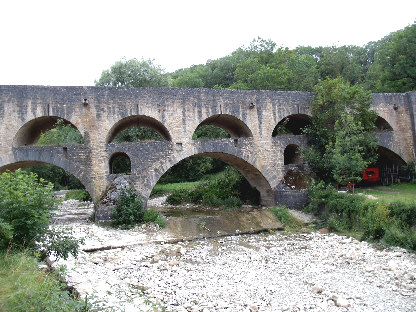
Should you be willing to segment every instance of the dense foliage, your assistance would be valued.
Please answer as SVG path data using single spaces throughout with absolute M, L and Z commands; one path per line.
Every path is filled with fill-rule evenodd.
M 187 203 L 201 204 L 207 206 L 215 207 L 236 208 L 240 207 L 243 203 L 258 204 L 260 197 L 258 191 L 254 188 L 252 188 L 245 178 L 235 169 L 233 167 L 227 166 L 223 172 L 215 178 L 203 181 L 194 188 L 192 190 L 180 189 L 173 192 L 168 196 L 167 201 L 169 204 L 176 205 Z
M 56 231 L 48 229 L 51 216 L 51 211 L 55 203 L 52 190 L 52 184 L 38 179 L 36 175 L 32 173 L 27 173 L 21 170 L 13 172 L 6 172 L 0 175 L 0 248 L 29 249 L 33 250 L 43 258 L 51 254 L 56 256 L 65 258 L 70 254 L 77 256 L 78 241 L 63 232 Z
M 63 119 L 58 119 L 53 129 L 43 132 L 40 137 L 36 144 L 39 145 L 60 145 L 79 144 L 83 144 L 84 140 L 80 132 L 74 127 L 70 124 L 66 124 Z
M 154 210 L 149 209 L 144 210 L 141 196 L 134 189 L 130 188 L 121 191 L 116 205 L 112 212 L 112 226 L 119 227 L 125 229 L 131 228 L 139 224 L 152 222 L 162 227 L 166 227 L 166 220 L 164 220 L 160 213 Z
M 335 231 L 355 231 L 359 233 L 362 239 L 379 240 L 388 245 L 398 246 L 416 251 L 416 202 L 409 203 L 397 201 L 389 203 L 367 200 L 360 195 L 356 195 L 345 193 L 337 193 L 333 186 L 328 186 L 321 182 L 314 185 L 310 190 L 310 200 L 309 204 L 306 208 L 307 212 L 312 212 L 323 218 L 324 225 Z
M 192 88 L 198 87 L 215 88 L 289 90 L 312 91 L 318 81 L 328 78 L 334 79 L 340 77 L 353 85 L 358 84 L 373 92 L 404 92 L 416 89 L 416 23 L 403 29 L 390 34 L 376 42 L 370 42 L 364 46 L 319 47 L 301 46 L 292 50 L 280 47 L 272 41 L 259 38 L 255 40 L 247 47 L 242 47 L 224 57 L 214 60 L 210 60 L 204 65 L 198 65 L 178 70 L 171 74 L 172 80 L 172 86 Z
M 311 106 L 312 115 L 311 124 L 304 132 L 308 135 L 310 148 L 302 150 L 304 157 L 318 177 L 327 181 L 335 180 L 339 183 L 345 184 L 359 181 L 362 171 L 370 164 L 376 160 L 376 153 L 377 141 L 374 133 L 376 113 L 370 110 L 371 100 L 371 94 L 358 85 L 352 86 L 340 77 L 335 79 L 327 79 L 319 82 L 314 89 L 315 93 Z
M 123 59 L 118 61 L 108 70 L 103 71 L 98 81 L 94 81 L 96 86 L 128 87 L 165 87 L 169 86 L 170 82 L 169 76 L 163 74 L 163 70 L 152 62 L 152 60 L 147 60 L 143 59 L 141 60 L 133 59 L 127 60 Z

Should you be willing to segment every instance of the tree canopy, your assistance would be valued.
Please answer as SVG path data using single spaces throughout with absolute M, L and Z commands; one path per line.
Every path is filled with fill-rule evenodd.
M 375 127 L 376 113 L 370 110 L 371 100 L 371 93 L 357 85 L 353 86 L 340 77 L 335 79 L 327 79 L 318 83 L 314 89 L 314 98 L 311 104 L 312 115 L 311 124 L 305 131 L 308 136 L 310 148 L 303 150 L 304 156 L 315 173 L 321 178 L 327 181 L 334 179 L 341 183 L 357 181 L 357 178 L 368 165 L 376 160 L 376 139 L 373 131 Z
M 103 71 L 100 78 L 94 82 L 96 86 L 130 87 L 166 87 L 170 85 L 170 81 L 169 76 L 164 74 L 163 70 L 158 66 L 154 64 L 152 60 L 147 60 L 143 59 L 141 60 L 133 59 L 127 60 L 123 59 L 118 61 L 108 70 Z

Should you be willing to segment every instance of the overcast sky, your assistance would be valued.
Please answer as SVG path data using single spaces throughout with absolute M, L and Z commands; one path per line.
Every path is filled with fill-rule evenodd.
M 300 45 L 322 46 L 337 45 L 363 45 L 370 41 L 375 41 L 414 22 L 416 18 L 416 0 L 293 0 L 277 1 L 255 0 L 248 1 L 220 0 L 199 1 L 195 0 L 107 1 L 71 0 L 31 1 L 3 0 L 0 5 L 1 48 L 0 53 L 0 84 L 66 85 L 93 85 L 103 71 L 122 58 L 150 58 L 168 72 L 195 64 L 204 64 L 209 59 L 215 59 L 229 54 L 239 47 L 248 45 L 255 37 L 274 40 L 279 46 L 293 48 Z

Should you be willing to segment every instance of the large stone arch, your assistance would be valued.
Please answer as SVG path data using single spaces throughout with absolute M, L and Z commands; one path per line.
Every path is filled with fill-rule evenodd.
M 274 194 L 269 182 L 260 170 L 254 165 L 240 157 L 229 153 L 210 151 L 201 151 L 193 154 L 183 154 L 179 157 L 171 158 L 167 159 L 163 165 L 159 165 L 149 172 L 152 176 L 149 179 L 149 188 L 144 195 L 145 197 L 149 196 L 154 186 L 164 173 L 180 161 L 190 157 L 206 156 L 218 159 L 232 166 L 237 170 L 245 177 L 252 187 L 254 187 L 259 191 L 261 204 L 265 206 L 274 206 Z
M 37 142 L 42 133 L 53 128 L 58 120 L 62 119 L 66 125 L 68 124 L 79 131 L 79 129 L 72 123 L 66 119 L 58 116 L 43 116 L 32 119 L 25 123 L 19 129 L 14 136 L 13 141 L 13 146 L 16 147 L 22 146 L 33 145 Z
M 21 160 L 6 164 L 0 164 L 0 174 L 8 170 L 14 171 L 20 168 L 23 169 L 39 165 L 46 165 L 44 164 L 54 165 L 63 169 L 74 176 L 74 177 L 78 179 L 85 188 L 92 198 L 94 198 L 94 189 L 89 181 L 82 176 L 79 175 L 79 171 L 73 170 L 73 166 L 68 162 L 61 162 L 58 164 L 53 162 L 41 161 L 34 158 L 38 158 L 33 156 L 34 160 Z
M 171 141 L 171 135 L 168 130 L 163 123 L 152 117 L 145 115 L 131 115 L 120 120 L 113 125 L 107 135 L 106 140 L 107 143 L 111 143 L 118 133 L 119 133 L 123 130 L 133 126 L 141 126 L 150 128 L 154 130 L 160 134 L 166 141 Z
M 205 119 L 198 125 L 192 131 L 191 138 L 197 127 L 205 125 L 214 125 L 222 128 L 230 134 L 231 138 L 253 137 L 253 133 L 249 127 L 240 119 L 232 115 L 226 114 L 215 114 Z

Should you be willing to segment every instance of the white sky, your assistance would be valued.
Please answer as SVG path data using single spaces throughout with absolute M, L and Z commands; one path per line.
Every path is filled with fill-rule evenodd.
M 36 0 L 25 1 L 13 0 L 3 0 L 0 4 L 0 84 L 66 85 L 93 85 L 103 71 L 122 58 L 151 58 L 168 72 L 195 64 L 205 64 L 208 59 L 215 59 L 229 54 L 240 46 L 247 45 L 256 37 L 273 40 L 280 46 L 292 48 L 301 45 L 322 46 L 351 44 L 361 46 L 370 41 L 376 41 L 392 32 L 411 24 L 416 20 L 416 0 L 314 0 L 289 0 L 281 1 L 253 0 L 249 1 L 219 0 L 200 1 L 172 0 L 129 1 L 55 0 L 50 1 Z

